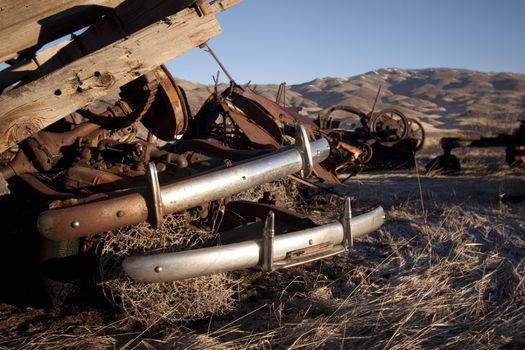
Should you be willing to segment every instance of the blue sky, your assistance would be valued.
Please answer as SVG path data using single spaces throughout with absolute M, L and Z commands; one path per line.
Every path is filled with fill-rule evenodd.
M 224 31 L 208 43 L 239 84 L 250 80 L 255 83 L 278 83 L 284 81 L 290 84 L 305 82 L 318 77 L 333 76 L 351 76 L 386 67 L 410 68 L 444 67 L 465 68 L 484 71 L 525 73 L 525 0 L 324 0 L 243 0 L 240 4 L 217 16 Z M 176 77 L 209 84 L 219 68 L 209 54 L 199 49 L 195 49 L 168 63 L 169 68 Z

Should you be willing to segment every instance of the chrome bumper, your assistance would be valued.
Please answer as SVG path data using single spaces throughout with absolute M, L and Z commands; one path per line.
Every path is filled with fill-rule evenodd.
M 243 242 L 179 252 L 142 256 L 127 257 L 123 262 L 122 266 L 125 272 L 135 281 L 149 283 L 166 282 L 249 268 L 260 267 L 264 270 L 270 271 L 310 262 L 346 251 L 352 246 L 353 239 L 364 235 L 379 229 L 383 223 L 385 218 L 383 209 L 379 207 L 372 211 L 352 218 L 348 199 L 344 217 L 340 222 L 335 222 L 317 227 L 280 235 L 273 237 L 273 221 L 271 212 L 266 222 L 266 226 L 261 239 L 251 240 Z
M 328 141 L 323 138 L 309 143 L 304 127 L 300 125 L 295 145 L 280 149 L 270 154 L 245 161 L 228 168 L 210 172 L 162 186 L 159 185 L 155 166 L 151 164 L 147 175 L 148 184 L 147 191 L 139 191 L 127 194 L 113 193 L 106 199 L 69 207 L 44 211 L 39 216 L 37 224 L 40 234 L 50 240 L 69 240 L 147 221 L 155 227 L 159 226 L 164 215 L 178 212 L 249 189 L 261 184 L 277 180 L 289 175 L 300 172 L 305 176 L 309 176 L 315 164 L 323 161 L 329 156 L 330 148 Z

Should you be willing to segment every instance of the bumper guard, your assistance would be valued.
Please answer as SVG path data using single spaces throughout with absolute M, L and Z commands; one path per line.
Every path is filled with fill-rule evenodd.
M 274 217 L 273 212 L 269 213 L 261 239 L 250 240 L 242 242 L 185 251 L 142 256 L 127 257 L 122 264 L 124 271 L 135 281 L 149 283 L 166 282 L 249 268 L 259 267 L 265 271 L 270 271 L 307 263 L 344 252 L 351 248 L 353 239 L 367 234 L 380 228 L 385 218 L 383 209 L 379 207 L 369 212 L 352 218 L 349 197 L 345 203 L 345 212 L 341 222 L 335 222 L 312 228 L 274 236 Z

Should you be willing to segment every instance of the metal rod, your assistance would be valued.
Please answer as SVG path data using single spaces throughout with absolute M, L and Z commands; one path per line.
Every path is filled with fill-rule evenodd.
M 152 255 L 128 257 L 124 260 L 122 266 L 125 272 L 133 279 L 140 282 L 152 283 L 172 281 L 261 266 L 263 257 L 263 241 L 259 239 L 237 243 L 178 252 Z M 286 259 L 287 253 L 315 245 L 329 242 L 335 245 L 341 245 L 344 237 L 343 226 L 339 221 L 321 226 L 275 236 L 273 247 L 273 261 L 277 262 Z M 358 237 L 374 231 L 380 228 L 384 221 L 384 210 L 379 207 L 372 211 L 355 217 L 351 224 L 354 237 Z
M 375 109 L 380 93 L 382 87 L 380 84 L 376 95 L 374 101 L 370 114 L 371 117 Z
M 265 225 L 263 233 L 263 257 L 262 270 L 266 272 L 271 272 L 274 270 L 273 263 L 274 238 L 275 234 L 275 214 L 273 211 L 269 211 L 267 219 L 266 217 Z
M 207 50 L 206 51 L 210 53 L 221 69 L 223 71 L 230 81 L 235 83 L 235 81 L 215 54 L 213 50 L 211 49 L 207 43 L 205 43 L 204 46 L 205 46 Z

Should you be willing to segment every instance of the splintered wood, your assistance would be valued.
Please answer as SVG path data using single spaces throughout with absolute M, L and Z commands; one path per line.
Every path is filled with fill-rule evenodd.
M 159 11 L 170 7 L 169 1 L 152 1 L 160 6 L 138 5 L 147 8 L 143 18 L 149 18 L 156 21 L 146 26 L 137 19 L 117 21 L 130 12 L 124 8 L 100 19 L 82 39 L 84 50 L 76 49 L 75 43 L 59 49 L 50 48 L 51 52 L 58 52 L 51 58 L 46 54 L 46 67 L 42 66 L 30 74 L 32 82 L 0 95 L 0 153 L 70 113 L 87 105 L 171 59 L 187 51 L 204 43 L 222 31 L 214 14 L 236 4 L 240 0 L 230 0 L 221 6 L 216 3 L 211 5 L 206 1 L 197 1 L 195 6 L 188 7 L 164 18 Z M 16 23 L 8 23 L 0 11 L 0 33 L 5 34 L 6 24 L 16 26 Z M 0 9 L 4 12 L 13 6 L 11 1 L 0 0 Z M 119 33 L 123 38 L 109 43 L 106 34 Z M 114 7 L 119 1 L 103 1 L 85 1 L 81 3 L 110 3 Z M 63 6 L 70 6 L 70 2 L 62 1 Z M 138 30 L 129 35 L 132 27 Z
M 107 9 L 116 7 L 125 0 L 53 0 L 49 1 L 33 0 L 18 1 L 8 0 L 0 0 L 0 48 L 0 61 L 4 61 L 14 56 L 22 50 L 48 42 L 71 33 L 88 25 L 96 18 Z

